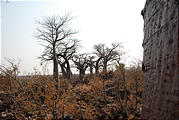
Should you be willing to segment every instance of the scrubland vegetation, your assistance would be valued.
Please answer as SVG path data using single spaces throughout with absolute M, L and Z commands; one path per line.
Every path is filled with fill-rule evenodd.
M 86 53 L 78 54 L 78 48 L 80 47 L 79 40 L 72 38 L 72 35 L 78 33 L 69 28 L 69 23 L 72 19 L 69 14 L 62 17 L 46 17 L 37 23 L 41 26 L 39 26 L 35 35 L 35 37 L 41 40 L 44 47 L 44 51 L 40 56 L 41 64 L 52 62 L 53 64 L 53 75 L 42 75 L 37 72 L 30 75 L 23 76 L 19 76 L 20 71 L 15 61 L 8 60 L 10 66 L 0 66 L 1 75 L 0 73 L 0 89 L 1 93 L 0 100 L 0 117 L 4 119 L 78 119 L 140 119 L 142 102 L 143 80 L 143 72 L 141 68 L 141 63 L 139 62 L 128 67 L 126 67 L 124 63 L 121 62 L 122 56 L 124 54 L 122 44 L 117 42 L 112 43 L 110 47 L 102 43 L 95 45 L 92 53 Z M 80 73 L 75 74 L 71 71 L 73 65 Z M 89 70 L 89 73 L 85 72 Z
M 82 80 L 77 75 L 72 77 L 71 79 L 65 79 L 60 77 L 59 89 L 56 89 L 56 83 L 52 76 L 45 76 L 35 74 L 31 76 L 17 77 L 18 69 L 15 65 L 10 68 L 5 70 L 0 77 L 0 87 L 3 94 L 6 98 L 1 98 L 1 102 L 5 104 L 7 110 L 1 113 L 1 117 L 7 118 L 24 119 L 89 119 L 107 119 L 111 118 L 126 119 L 140 118 L 140 114 L 143 86 L 143 73 L 140 66 L 135 66 L 128 68 L 116 66 L 117 69 L 114 71 L 106 72 L 102 72 L 98 74 L 90 75 L 91 74 L 85 75 Z

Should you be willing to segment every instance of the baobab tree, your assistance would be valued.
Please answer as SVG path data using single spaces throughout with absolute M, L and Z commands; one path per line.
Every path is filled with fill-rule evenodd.
M 95 56 L 91 55 L 92 56 L 88 56 L 88 63 L 90 71 L 90 75 L 92 76 L 93 75 L 93 71 L 94 65 L 96 61 L 94 60 L 95 58 Z
M 86 70 L 89 66 L 89 63 L 87 54 L 78 54 L 80 55 L 75 55 L 73 58 L 73 60 L 74 64 L 78 67 L 75 67 L 79 70 L 79 74 L 81 81 L 82 79 L 85 74 Z
M 105 71 L 107 71 L 108 62 L 115 60 L 117 60 L 118 57 L 119 59 L 119 54 L 118 50 L 119 52 L 121 47 L 122 49 L 121 43 L 113 43 L 112 42 L 111 47 L 104 46 L 106 45 L 104 44 L 99 44 L 94 46 L 95 52 L 95 53 L 98 57 L 98 61 L 97 59 L 96 63 L 97 61 L 96 65 L 97 63 L 96 68 L 98 71 L 99 67 L 99 63 L 101 60 L 101 62 L 103 66 L 103 71 L 107 72 Z
M 99 45 L 94 45 L 94 50 L 95 50 L 94 54 L 96 54 L 98 58 L 97 59 L 95 62 L 94 66 L 95 70 L 95 73 L 98 74 L 99 72 L 99 67 L 102 65 L 100 63 L 103 57 L 102 55 L 103 51 L 102 51 L 104 48 L 104 44 L 97 44 Z
M 66 39 L 59 43 L 58 44 L 56 49 L 57 49 L 56 51 L 57 55 L 58 63 L 61 69 L 62 76 L 65 78 L 70 79 L 70 78 L 72 75 L 70 61 L 72 58 L 75 53 L 76 55 L 76 52 L 79 46 L 79 41 L 76 39 Z M 46 48 L 44 51 L 44 52 L 39 58 L 44 62 L 53 60 L 53 57 L 51 53 L 52 53 L 52 49 Z
M 61 16 L 43 17 L 43 19 L 38 21 L 37 22 L 39 26 L 36 30 L 35 36 L 36 38 L 41 40 L 42 41 L 42 45 L 46 48 L 45 49 L 42 55 L 44 57 L 40 57 L 42 62 L 50 60 L 54 61 L 53 62 L 53 77 L 56 81 L 58 84 L 59 80 L 58 62 L 57 53 L 57 47 L 59 43 L 75 34 L 76 32 L 69 28 L 69 23 L 72 19 L 73 18 L 69 15 L 71 14 L 65 14 L 65 15 L 61 17 Z M 52 59 L 48 59 L 48 57 L 52 57 Z M 47 54 L 47 57 L 46 54 L 48 52 L 51 54 Z
M 63 77 L 69 79 L 71 78 L 72 74 L 71 70 L 70 61 L 76 53 L 79 46 L 79 41 L 76 39 L 70 39 L 66 41 L 61 43 L 60 44 L 58 47 L 57 52 L 58 62 L 61 68 L 62 74 Z

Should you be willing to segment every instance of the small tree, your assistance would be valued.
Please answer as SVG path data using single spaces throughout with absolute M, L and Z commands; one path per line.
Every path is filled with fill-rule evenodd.
M 71 14 L 67 14 L 61 17 L 61 16 L 44 17 L 41 21 L 37 21 L 37 23 L 41 26 L 36 29 L 35 37 L 43 42 L 42 44 L 45 48 L 44 52 L 43 53 L 40 58 L 41 58 L 41 61 L 44 62 L 51 60 L 53 61 L 53 76 L 57 83 L 57 85 L 59 81 L 58 74 L 58 66 L 57 49 L 58 43 L 62 41 L 67 38 L 72 37 L 70 36 L 76 33 L 70 28 L 69 28 L 68 24 L 72 19 L 73 18 L 69 15 Z M 51 57 L 50 59 L 48 58 Z

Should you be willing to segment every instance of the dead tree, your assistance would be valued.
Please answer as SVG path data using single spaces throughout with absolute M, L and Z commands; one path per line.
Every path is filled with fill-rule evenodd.
M 63 17 L 59 16 L 45 17 L 41 20 L 37 21 L 37 22 L 39 26 L 36 30 L 35 36 L 36 38 L 41 40 L 42 41 L 42 45 L 46 48 L 45 49 L 43 53 L 40 57 L 42 63 L 48 61 L 52 60 L 53 62 L 53 76 L 57 83 L 58 85 L 59 79 L 58 73 L 59 75 L 58 66 L 57 50 L 57 46 L 59 42 L 61 42 L 67 38 L 71 37 L 72 35 L 76 33 L 76 32 L 69 28 L 68 24 L 72 19 L 72 17 L 70 17 L 70 14 L 65 14 L 67 15 L 61 16 Z M 50 56 L 50 60 L 49 58 Z

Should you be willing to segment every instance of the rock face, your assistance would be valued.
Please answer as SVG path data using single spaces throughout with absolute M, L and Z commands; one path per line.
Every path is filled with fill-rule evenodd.
M 179 120 L 179 58 L 179 17 L 179 0 L 146 0 L 145 6 L 141 13 L 144 19 L 144 38 L 143 42 L 144 54 L 143 59 L 144 81 L 143 106 L 142 113 L 142 117 L 145 119 L 157 119 L 166 120 L 164 119 L 173 120 Z

